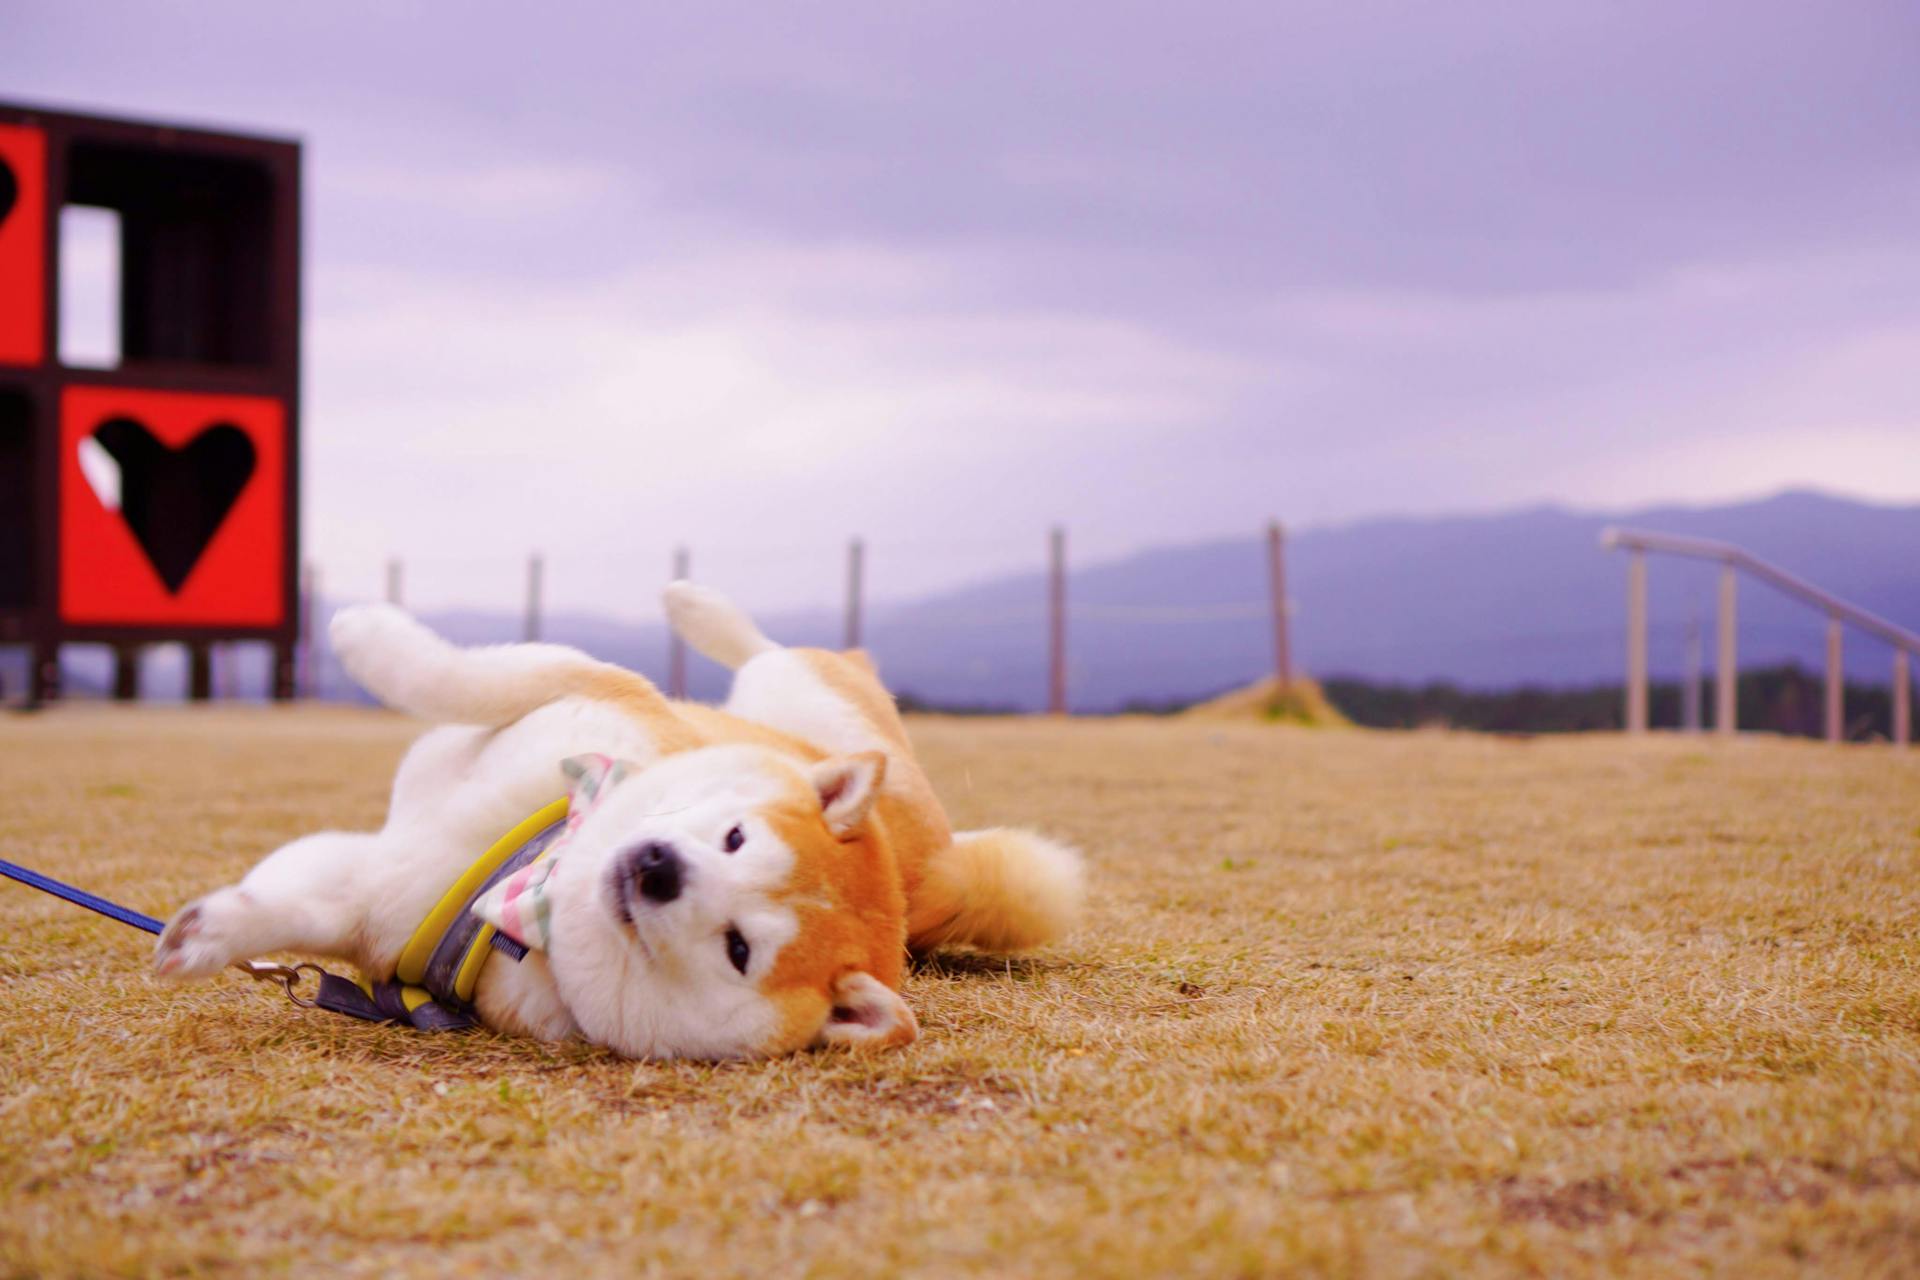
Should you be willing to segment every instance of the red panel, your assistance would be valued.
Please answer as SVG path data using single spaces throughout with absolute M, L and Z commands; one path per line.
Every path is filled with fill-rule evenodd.
M 46 220 L 45 137 L 41 130 L 0 124 L 0 364 L 38 365 L 45 357 Z
M 284 588 L 286 427 L 282 403 L 272 398 L 189 394 L 87 386 L 66 388 L 61 404 L 59 616 L 69 624 L 152 626 L 276 626 L 283 621 Z M 108 505 L 81 467 L 81 445 L 91 437 L 94 456 L 115 458 L 123 490 L 119 510 Z

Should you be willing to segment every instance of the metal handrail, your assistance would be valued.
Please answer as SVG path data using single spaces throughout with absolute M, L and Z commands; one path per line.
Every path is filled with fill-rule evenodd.
M 1629 733 L 1645 732 L 1649 719 L 1646 552 L 1653 552 L 1711 561 L 1722 565 L 1719 598 L 1719 657 L 1716 674 L 1716 728 L 1725 735 L 1736 729 L 1735 578 L 1741 570 L 1827 615 L 1825 714 L 1827 739 L 1837 742 L 1843 735 L 1844 669 L 1842 659 L 1842 623 L 1849 623 L 1893 646 L 1892 735 L 1896 745 L 1907 746 L 1912 736 L 1910 688 L 1912 658 L 1920 656 L 1920 636 L 1826 591 L 1734 545 L 1716 540 L 1609 526 L 1601 535 L 1601 547 L 1629 551 L 1626 722 Z
M 1600 536 L 1603 549 L 1647 550 L 1729 564 L 1828 614 L 1842 619 L 1920 658 L 1920 635 L 1843 600 L 1795 575 L 1734 545 L 1715 540 L 1609 526 Z

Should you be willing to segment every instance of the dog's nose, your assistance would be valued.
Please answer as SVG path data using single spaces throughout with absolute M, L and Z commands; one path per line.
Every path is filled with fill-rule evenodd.
M 681 893 L 684 875 L 684 864 L 679 854 L 671 845 L 651 840 L 640 846 L 634 853 L 631 864 L 642 896 L 652 902 L 662 904 L 673 902 Z

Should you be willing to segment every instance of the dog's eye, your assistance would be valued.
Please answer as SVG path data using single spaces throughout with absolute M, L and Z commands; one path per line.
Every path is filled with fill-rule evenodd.
M 748 943 L 736 928 L 729 928 L 725 936 L 728 958 L 735 969 L 744 976 L 751 955 Z
M 723 851 L 730 854 L 740 849 L 745 843 L 746 835 L 742 826 L 737 824 L 726 833 L 723 842 Z

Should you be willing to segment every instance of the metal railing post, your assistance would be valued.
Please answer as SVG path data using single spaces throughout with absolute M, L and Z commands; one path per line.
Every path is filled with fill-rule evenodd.
M 1893 741 L 1906 746 L 1912 737 L 1911 664 L 1920 653 L 1920 635 L 1838 597 L 1791 572 L 1723 541 L 1609 526 L 1601 535 L 1601 547 L 1629 553 L 1627 722 L 1631 731 L 1646 727 L 1646 586 L 1644 556 L 1648 551 L 1715 562 L 1721 565 L 1716 703 L 1716 729 L 1725 735 L 1737 729 L 1736 608 L 1736 573 L 1744 572 L 1827 617 L 1823 728 L 1827 741 L 1842 741 L 1846 735 L 1843 648 L 1844 628 L 1849 625 L 1890 645 L 1895 650 L 1892 720 Z

